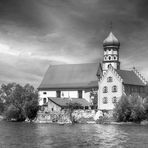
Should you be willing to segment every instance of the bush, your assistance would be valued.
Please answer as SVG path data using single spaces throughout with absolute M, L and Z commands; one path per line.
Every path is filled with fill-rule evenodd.
M 129 121 L 135 122 L 139 122 L 145 119 L 146 118 L 146 114 L 145 109 L 143 105 L 142 99 L 140 97 L 136 96 L 122 96 L 120 100 L 116 103 L 113 115 L 116 121 L 123 122 L 131 122 Z

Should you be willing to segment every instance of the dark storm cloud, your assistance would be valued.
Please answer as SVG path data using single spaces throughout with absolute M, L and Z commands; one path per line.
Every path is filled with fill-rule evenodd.
M 37 7 L 35 3 L 35 1 L 29 0 L 0 0 L 0 17 L 2 22 L 4 21 L 8 21 L 8 23 L 12 23 L 12 22 L 16 24 L 17 25 L 29 27 L 42 27 L 43 24 L 42 23 L 39 16 L 40 16 L 39 11 L 38 13 Z
M 9 76 L 4 78 L 2 82 L 7 82 L 11 80 L 21 82 L 21 80 L 32 83 L 37 86 L 41 80 L 50 62 L 56 64 L 61 63 L 81 63 L 99 61 L 102 57 L 103 52 L 102 43 L 110 31 L 110 22 L 113 21 L 113 28 L 112 30 L 121 43 L 120 55 L 123 68 L 129 68 L 135 65 L 142 73 L 143 71 L 148 79 L 148 75 L 146 72 L 148 69 L 145 67 L 147 63 L 147 43 L 148 29 L 147 25 L 148 21 L 148 0 L 72 0 L 0 0 L 0 50 L 2 66 L 2 75 L 4 75 L 9 67 L 10 71 L 6 74 Z M 17 73 L 13 72 L 17 69 Z

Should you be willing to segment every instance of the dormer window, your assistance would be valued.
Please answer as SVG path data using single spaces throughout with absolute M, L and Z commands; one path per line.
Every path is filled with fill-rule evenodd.
M 112 77 L 108 77 L 107 80 L 107 82 L 112 82 L 113 81 Z
M 103 89 L 103 93 L 107 93 L 108 91 L 108 90 L 107 86 L 104 86 Z
M 117 92 L 117 86 L 115 84 L 112 88 L 112 92 Z

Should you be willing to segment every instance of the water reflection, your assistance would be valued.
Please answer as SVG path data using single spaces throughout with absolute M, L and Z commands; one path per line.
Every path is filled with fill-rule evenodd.
M 88 147 L 97 148 L 125 148 L 125 147 L 129 148 L 133 147 L 134 148 L 148 147 L 148 128 L 143 126 L 137 126 L 103 125 L 99 125 L 93 124 L 88 125 L 81 124 L 83 125 L 64 125 L 64 126 L 48 124 L 38 124 L 18 123 L 0 122 L 0 148 L 29 148 L 27 147 L 36 148 L 77 148 L 81 147 L 90 148 Z
M 98 127 L 96 132 L 98 133 L 98 138 L 101 139 L 101 143 L 100 143 L 103 148 L 104 146 L 104 145 L 108 147 L 109 148 L 119 146 L 117 147 L 121 147 L 125 146 L 128 139 L 128 133 L 127 133 L 119 128 L 119 126 L 108 125 L 104 125 L 103 127 L 102 125 L 102 129 L 100 126 L 96 126 Z

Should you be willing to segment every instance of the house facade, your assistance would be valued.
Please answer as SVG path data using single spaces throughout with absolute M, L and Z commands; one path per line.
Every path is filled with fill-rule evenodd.
M 100 110 L 111 110 L 114 108 L 115 104 L 120 98 L 123 95 L 129 95 L 135 93 L 141 96 L 143 96 L 145 92 L 145 87 L 147 83 L 141 74 L 134 68 L 131 70 L 122 70 L 120 67 L 119 51 L 120 47 L 120 42 L 111 31 L 105 40 L 104 39 L 103 46 L 104 53 L 103 57 L 103 61 L 100 63 L 73 64 L 57 65 L 50 65 L 38 89 L 39 91 L 39 105 L 42 105 L 48 102 L 50 98 L 63 98 L 84 99 L 92 105 L 97 104 L 97 108 Z M 97 97 L 94 97 L 95 95 L 92 94 L 97 94 Z

